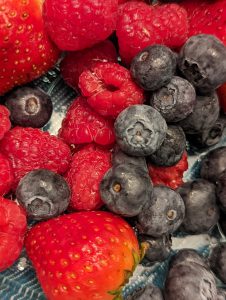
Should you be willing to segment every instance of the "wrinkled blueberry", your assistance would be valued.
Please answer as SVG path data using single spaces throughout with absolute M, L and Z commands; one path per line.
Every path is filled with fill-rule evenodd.
M 217 181 L 217 197 L 222 209 L 226 212 L 226 169 L 219 177 Z
M 160 112 L 161 114 L 167 122 L 177 122 L 185 118 L 192 112 L 195 105 L 196 99 L 196 93 L 194 88 L 187 80 L 177 76 L 174 76 L 168 84 L 164 86 L 160 89 L 152 93 L 150 100 L 150 105 Z
M 119 214 L 124 216 L 131 217 L 138 215 L 142 209 L 146 202 L 149 202 L 152 195 L 153 189 L 150 177 L 149 178 L 148 172 L 144 170 L 138 166 L 129 164 L 121 164 L 112 167 L 105 175 L 102 180 L 100 184 L 100 193 L 102 201 L 107 205 L 108 209 L 115 213 Z
M 168 126 L 168 130 L 167 131 L 166 136 L 162 144 L 158 149 L 158 150 L 149 156 L 147 158 L 150 163 L 160 166 L 172 166 L 176 164 L 181 158 L 185 150 L 186 146 L 186 138 L 184 133 L 181 127 L 170 125 L 172 126 Z
M 157 287 L 153 285 L 148 284 L 147 286 L 136 291 L 131 295 L 126 298 L 125 300 L 164 300 L 163 298 L 162 291 Z
M 185 215 L 185 208 L 184 203 L 181 197 L 178 193 L 171 189 L 165 186 L 156 186 L 153 190 L 153 196 L 149 202 L 144 206 L 141 212 L 138 216 L 138 227 L 141 234 L 149 235 L 155 237 L 159 237 L 165 234 L 170 234 L 177 230 L 181 224 Z
M 16 191 L 16 196 L 18 201 L 25 209 L 29 218 L 36 220 L 43 220 L 51 218 L 59 215 L 64 212 L 67 208 L 69 204 L 70 198 L 70 191 L 69 187 L 67 183 L 63 177 L 51 171 L 44 169 L 40 169 L 29 172 L 25 175 L 20 181 Z
M 224 243 L 217 245 L 212 251 L 212 252 L 210 256 L 210 266 L 211 268 L 219 279 L 226 284 L 226 243 Z
M 49 120 L 52 114 L 53 107 L 51 99 L 46 93 L 41 90 L 37 88 L 26 87 L 22 87 L 17 89 L 8 95 L 6 96 L 5 103 L 6 107 L 10 110 L 10 118 L 13 124 L 18 126 L 27 127 L 40 128 L 44 126 Z
M 206 94 L 214 90 L 226 81 L 226 48 L 222 42 L 216 37 L 212 35 L 200 34 L 190 37 L 182 48 L 179 55 L 179 59 L 178 64 L 180 69 L 186 78 L 201 92 Z
M 226 298 L 226 290 L 222 289 L 218 289 L 218 293 L 217 297 L 218 295 L 217 300 L 225 300 Z
M 166 122 L 158 111 L 151 107 L 146 105 L 134 105 L 127 108 L 120 113 L 115 122 L 115 128 L 116 140 L 121 150 L 131 155 L 138 156 L 146 156 L 151 154 L 159 148 L 163 141 L 166 135 L 167 127 Z
M 219 210 L 216 202 L 215 185 L 203 179 L 198 179 L 193 181 L 184 183 L 177 190 L 183 199 L 185 205 L 185 209 L 186 213 L 182 224 L 181 229 L 186 232 L 196 234 L 208 232 L 213 226 L 217 224 L 219 217 Z
M 200 173 L 201 177 L 207 180 L 211 181 L 215 183 L 218 179 L 222 172 L 226 171 L 226 146 L 222 147 L 219 147 L 210 151 L 203 159 L 201 162 L 201 168 Z
M 163 45 L 153 45 L 147 47 L 137 54 L 134 58 L 131 64 L 130 70 L 133 78 L 137 83 L 139 85 L 145 90 L 150 91 L 156 90 L 169 83 L 175 72 L 177 63 L 177 58 L 176 54 L 167 47 Z

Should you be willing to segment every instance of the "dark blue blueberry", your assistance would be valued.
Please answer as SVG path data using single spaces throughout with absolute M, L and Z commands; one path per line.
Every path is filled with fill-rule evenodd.
M 180 52 L 178 65 L 180 69 L 186 78 L 201 92 L 205 94 L 211 92 L 221 85 L 226 81 L 226 48 L 222 42 L 216 37 L 212 35 L 200 34 L 190 37 L 182 48 Z
M 174 76 L 169 83 L 158 90 L 152 93 L 150 100 L 150 105 L 160 112 L 167 122 L 177 122 L 187 117 L 193 110 L 195 103 L 196 99 L 196 95 L 194 87 L 187 80 L 177 76 Z
M 158 150 L 149 156 L 147 158 L 150 163 L 160 166 L 172 166 L 176 164 L 181 158 L 185 150 L 186 146 L 186 138 L 184 133 L 181 127 L 170 125 L 172 126 L 168 126 L 168 130 L 167 131 L 166 136 L 162 144 L 158 149 Z
M 222 209 L 226 212 L 226 170 L 223 172 L 222 172 L 217 181 L 217 197 Z
M 18 201 L 25 209 L 29 218 L 36 220 L 43 220 L 58 216 L 66 210 L 69 204 L 70 198 L 70 191 L 69 187 L 67 183 L 63 177 L 51 171 L 44 169 L 38 169 L 30 172 L 23 177 L 20 181 L 16 191 L 16 196 Z
M 163 142 L 166 136 L 167 126 L 165 121 L 158 111 L 151 107 L 146 105 L 134 105 L 127 108 L 120 113 L 115 122 L 115 128 L 116 140 L 121 150 L 130 155 L 135 156 L 146 156 L 151 154 L 159 148 Z
M 135 56 L 131 64 L 130 70 L 133 78 L 137 83 L 140 86 L 145 90 L 150 91 L 156 90 L 169 83 L 175 72 L 177 63 L 177 55 L 173 52 L 167 47 L 163 45 L 152 45 L 154 46 L 149 46 L 144 49 Z
M 211 181 L 215 183 L 218 179 L 222 172 L 226 171 L 226 146 L 222 147 L 219 147 L 210 151 L 203 159 L 201 162 L 201 169 L 200 173 L 201 177 L 207 180 Z
M 102 180 L 100 186 L 100 193 L 102 201 L 107 205 L 108 209 L 115 213 L 119 214 L 124 216 L 131 217 L 138 215 L 142 209 L 146 202 L 150 201 L 152 194 L 153 189 L 150 177 L 149 178 L 148 172 L 137 166 L 129 164 L 121 164 L 112 167 L 105 175 Z
M 212 252 L 210 256 L 210 266 L 211 268 L 219 279 L 224 283 L 226 284 L 226 243 L 222 243 L 218 245 L 212 250 Z
M 186 232 L 194 234 L 198 234 L 207 232 L 215 225 L 216 225 L 219 219 L 219 210 L 216 201 L 216 194 L 215 185 L 203 179 L 198 179 L 193 181 L 184 183 L 180 188 L 176 189 L 183 199 L 185 206 L 186 214 L 182 224 L 181 229 Z
M 10 110 L 10 118 L 13 124 L 18 126 L 27 127 L 40 128 L 44 126 L 49 120 L 52 114 L 53 107 L 51 99 L 45 92 L 37 88 L 27 87 L 22 87 L 15 90 L 11 93 L 7 95 L 5 99 L 5 103 L 6 107 Z
M 209 95 L 203 96 L 197 96 L 194 108 L 192 113 L 184 119 L 183 120 L 179 122 L 179 124 L 183 129 L 186 134 L 198 134 L 203 132 L 204 131 L 209 130 L 213 127 L 217 120 L 219 116 L 220 109 L 219 105 L 219 101 L 216 93 L 214 93 Z
M 207 264 L 203 257 L 201 257 L 197 251 L 193 249 L 181 249 L 183 250 L 179 250 L 176 255 L 173 256 L 170 261 L 170 268 L 176 265 L 181 264 L 186 264 L 195 263 L 204 267 L 207 267 Z
M 147 286 L 136 291 L 131 295 L 126 298 L 125 300 L 164 300 L 162 293 L 162 291 L 157 287 L 153 285 L 149 284 Z
M 160 237 L 166 234 L 170 234 L 177 230 L 181 224 L 185 215 L 185 208 L 184 203 L 181 197 L 178 193 L 171 189 L 165 186 L 156 186 L 153 190 L 153 196 L 149 202 L 144 206 L 141 212 L 138 216 L 138 227 L 141 234 L 149 235 L 155 237 Z

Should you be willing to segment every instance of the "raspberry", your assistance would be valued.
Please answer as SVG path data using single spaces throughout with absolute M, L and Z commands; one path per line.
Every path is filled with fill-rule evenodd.
M 95 44 L 104 40 L 115 30 L 117 17 L 118 0 L 79 0 L 75 1 L 71 0 L 66 0 L 62 1 L 56 0 L 46 0 L 44 3 L 44 10 L 43 15 L 47 31 L 52 39 L 61 50 L 67 50 L 71 51 L 76 50 L 81 50 L 92 46 Z
M 89 144 L 81 149 L 81 150 L 74 154 L 70 167 L 65 177 L 71 189 L 72 194 L 71 199 L 70 205 L 71 209 L 76 210 L 95 210 L 101 207 L 103 204 L 100 197 L 99 189 L 99 185 L 102 179 L 105 174 L 111 167 L 111 153 L 109 150 L 105 150 L 98 147 L 93 144 Z
M 169 167 L 160 167 L 150 164 L 148 164 L 149 174 L 151 178 L 154 185 L 164 185 L 169 187 L 173 189 L 177 189 L 183 182 L 183 173 L 188 169 L 187 154 L 185 151 L 181 159 L 176 165 Z
M 112 42 L 108 40 L 106 40 L 90 48 L 80 51 L 72 52 L 68 52 L 64 58 L 61 63 L 61 72 L 64 79 L 68 85 L 75 89 L 78 89 L 79 76 L 83 71 L 88 69 L 94 65 L 98 61 L 102 61 L 117 62 L 117 55 L 116 50 Z
M 120 5 L 116 31 L 118 39 L 121 58 L 125 63 L 129 64 L 133 58 L 137 54 L 146 47 L 155 44 L 163 44 L 169 47 L 174 48 L 182 46 L 185 42 L 187 38 L 188 28 L 188 24 L 187 13 L 185 9 L 176 4 L 167 4 L 159 6 L 157 5 L 151 6 L 141 2 L 130 2 Z
M 12 188 L 15 190 L 17 186 L 20 179 L 27 173 L 35 169 L 48 169 L 57 173 L 61 174 L 65 173 L 69 165 L 71 157 L 70 148 L 61 140 L 55 136 L 51 136 L 48 132 L 44 132 L 39 129 L 30 128 L 14 127 L 13 129 L 6 133 L 4 137 L 0 143 L 0 147 L 1 151 L 11 162 L 13 169 L 15 177 Z
M 135 84 L 132 79 L 129 71 L 123 67 L 115 63 L 102 63 L 104 62 L 96 64 L 88 70 L 84 71 L 79 78 L 79 86 L 84 96 L 88 97 L 87 102 L 88 100 L 89 105 L 100 114 L 104 116 L 108 116 L 116 118 L 120 112 L 129 106 L 137 104 L 142 104 L 144 100 L 144 95 L 142 89 Z
M 7 194 L 10 190 L 12 186 L 14 179 L 13 169 L 12 169 L 10 161 L 4 155 L 0 153 L 0 196 Z
M 26 216 L 23 210 L 14 202 L 10 200 L 0 197 L 0 272 L 11 266 L 19 256 L 23 246 L 25 232 L 27 227 Z
M 10 130 L 11 124 L 10 120 L 9 118 L 10 114 L 9 110 L 5 107 L 6 106 L 0 105 L 0 140 L 1 140 L 6 132 Z
M 59 135 L 68 145 L 75 144 L 82 144 L 95 142 L 97 144 L 104 145 L 108 145 L 113 144 L 115 140 L 114 129 L 114 125 L 112 120 L 107 120 L 91 109 L 87 102 L 86 98 L 78 97 L 71 105 L 68 110 L 65 118 L 62 123 L 62 127 L 60 130 Z

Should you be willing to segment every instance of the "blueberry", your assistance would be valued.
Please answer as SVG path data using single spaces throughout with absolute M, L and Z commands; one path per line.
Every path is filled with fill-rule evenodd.
M 197 96 L 195 104 L 195 106 L 192 113 L 184 119 L 179 122 L 179 125 L 182 127 L 186 134 L 198 134 L 203 132 L 204 131 L 208 130 L 213 127 L 219 116 L 220 107 L 219 106 L 219 101 L 216 93 L 212 93 L 212 94 L 204 96 Z
M 172 166 L 176 164 L 181 158 L 185 150 L 186 146 L 186 138 L 184 133 L 181 127 L 170 125 L 172 126 L 168 126 L 168 130 L 167 131 L 166 136 L 162 144 L 158 149 L 158 150 L 149 156 L 147 158 L 148 162 L 150 162 L 153 164 L 160 166 Z
M 131 64 L 131 69 L 130 67 L 131 74 L 133 78 L 137 83 L 139 85 L 145 90 L 150 91 L 156 90 L 169 83 L 175 72 L 177 63 L 177 55 L 173 52 L 167 47 L 163 45 L 152 45 L 154 46 L 149 46 L 144 49 L 135 56 Z
M 51 99 L 46 93 L 41 90 L 37 88 L 26 87 L 22 87 L 17 89 L 8 95 L 6 96 L 5 103 L 6 107 L 10 110 L 10 118 L 13 124 L 18 126 L 27 127 L 40 128 L 44 126 L 49 120 L 52 114 L 53 107 Z
M 164 300 L 163 298 L 162 291 L 157 287 L 151 284 L 148 284 L 147 286 L 136 291 L 131 295 L 126 298 L 125 300 Z
M 218 289 L 218 293 L 217 297 L 218 295 L 217 300 L 225 300 L 226 298 L 226 290 L 222 289 Z
M 148 172 L 144 170 L 138 166 L 129 164 L 121 164 L 112 167 L 105 175 L 102 180 L 100 184 L 100 193 L 102 201 L 106 204 L 109 209 L 113 212 L 124 216 L 131 217 L 138 215 L 145 203 L 149 201 L 152 196 L 153 187 Z
M 201 34 L 190 37 L 180 51 L 178 64 L 180 69 L 186 78 L 201 92 L 206 94 L 214 90 L 226 81 L 226 48 L 222 42 L 216 37 L 212 35 L 202 34 Z
M 207 264 L 203 258 L 203 257 L 200 256 L 196 250 L 192 249 L 183 249 L 179 251 L 178 252 L 178 253 L 171 258 L 170 263 L 170 268 L 176 265 L 181 264 L 186 264 L 195 263 L 204 267 L 207 267 Z
M 69 187 L 67 183 L 63 177 L 51 171 L 44 169 L 40 169 L 29 172 L 25 175 L 20 181 L 16 191 L 16 196 L 18 201 L 25 209 L 29 218 L 36 220 L 43 220 L 58 216 L 66 210 L 69 204 L 70 198 L 70 191 Z
M 167 126 L 165 121 L 158 111 L 151 107 L 146 105 L 134 105 L 127 108 L 120 113 L 117 118 L 114 126 L 115 128 L 116 140 L 121 150 L 125 152 L 130 155 L 137 156 L 146 156 L 151 154 L 159 148 L 163 141 L 166 135 Z
M 150 105 L 160 112 L 167 122 L 177 122 L 187 117 L 193 110 L 195 104 L 196 98 L 196 93 L 194 88 L 187 80 L 177 76 L 174 76 L 169 83 L 158 90 L 152 93 L 150 100 Z
M 226 213 L 226 169 L 219 177 L 217 181 L 217 197 L 219 201 L 220 205 L 221 203 L 221 207 Z
M 170 236 L 165 235 L 159 238 L 154 238 L 150 236 L 146 235 L 141 235 L 140 237 L 140 241 L 146 243 L 148 247 L 145 253 L 145 258 L 147 258 L 151 263 L 159 262 L 163 261 L 169 257 L 171 250 L 172 242 Z
M 215 185 L 203 179 L 198 179 L 193 181 L 182 184 L 182 186 L 177 189 L 184 201 L 185 205 L 186 214 L 180 229 L 188 233 L 196 234 L 208 232 L 213 226 L 217 224 L 219 217 L 219 210 L 216 202 Z
M 181 197 L 178 193 L 171 189 L 165 186 L 156 186 L 153 190 L 153 196 L 149 202 L 144 206 L 141 212 L 138 216 L 139 229 L 141 234 L 149 235 L 155 237 L 159 237 L 165 234 L 170 234 L 177 230 L 181 224 L 183 220 L 185 213 L 185 208 L 184 203 Z
M 210 256 L 210 266 L 211 268 L 219 279 L 221 279 L 222 282 L 226 284 L 226 243 L 221 243 L 214 248 Z
M 222 172 L 226 171 L 226 146 L 222 147 L 219 147 L 212 150 L 205 156 L 201 162 L 201 167 L 200 174 L 202 178 L 206 179 L 215 183 L 218 179 Z

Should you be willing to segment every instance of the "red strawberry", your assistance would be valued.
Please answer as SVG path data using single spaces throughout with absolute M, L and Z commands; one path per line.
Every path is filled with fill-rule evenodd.
M 72 52 L 68 52 L 64 58 L 61 63 L 61 72 L 63 77 L 67 84 L 68 84 L 75 89 L 78 89 L 79 76 L 83 71 L 88 69 L 92 67 L 97 61 L 102 61 L 117 62 L 117 55 L 116 50 L 112 42 L 108 40 L 106 40 L 90 48 L 80 51 Z
M 215 1 L 205 0 L 195 0 L 191 1 L 189 0 L 182 2 L 182 4 L 186 9 L 188 13 L 188 16 L 190 24 L 189 36 L 190 36 L 202 33 L 216 35 L 226 46 L 226 0 Z
M 85 98 L 77 97 L 71 105 L 68 110 L 65 118 L 62 123 L 62 127 L 60 130 L 59 135 L 66 143 L 70 145 L 90 143 L 94 142 L 101 145 L 110 145 L 115 142 L 114 127 L 113 121 L 105 119 L 97 113 L 91 109 L 87 102 Z
M 132 229 L 122 218 L 107 212 L 82 212 L 62 216 L 48 221 L 40 223 L 32 228 L 28 234 L 25 243 L 26 248 L 28 255 L 34 265 L 39 280 L 48 300 L 107 300 L 120 299 L 121 287 L 132 273 L 140 259 L 138 243 L 135 235 Z
M 153 6 L 140 2 L 133 1 L 135 2 L 128 2 L 120 6 L 116 32 L 118 38 L 120 54 L 123 61 L 129 64 L 135 55 L 139 53 L 141 50 L 150 45 L 157 44 L 162 44 L 173 48 L 182 46 L 187 39 L 188 27 L 188 22 L 186 10 L 177 4 L 167 4 L 159 6 L 157 5 Z
M 12 167 L 10 162 L 8 158 L 7 158 L 2 154 L 0 152 L 0 196 L 7 194 L 10 190 L 13 184 L 14 180 L 14 175 Z
M 1 63 L 0 74 L 0 95 L 5 93 L 15 86 L 23 84 L 32 80 L 40 76 L 53 66 L 59 56 L 59 52 L 55 46 L 50 41 L 45 31 L 42 16 L 42 1 L 40 0 L 27 1 L 29 0 L 0 0 L 0 59 Z
M 103 149 L 92 144 L 89 144 L 74 154 L 70 167 L 67 172 L 66 179 L 68 183 L 71 188 L 71 200 L 70 205 L 71 209 L 76 210 L 95 210 L 101 207 L 103 204 L 100 197 L 99 189 L 99 185 L 105 173 L 110 169 L 111 165 L 111 151 Z
M 23 210 L 14 202 L 10 200 L 0 197 L 0 272 L 1 272 L 11 266 L 16 260 L 19 256 L 23 246 L 25 232 L 27 227 L 26 216 Z
M 56 0 L 45 0 L 44 5 L 44 19 L 46 27 L 52 39 L 60 49 L 72 51 L 85 49 L 104 40 L 115 30 L 116 26 L 118 0 L 75 0 L 66 0 L 62 1 Z
M 219 88 L 218 88 L 217 92 L 219 97 L 220 105 L 224 113 L 226 114 L 226 83 L 224 84 Z
M 0 143 L 0 150 L 11 162 L 13 169 L 15 177 L 13 185 L 13 189 L 16 189 L 18 183 L 21 178 L 27 173 L 32 170 L 41 168 L 48 169 L 57 173 L 62 174 L 67 170 L 71 157 L 70 148 L 61 140 L 55 136 L 51 136 L 48 132 L 44 132 L 39 129 L 30 128 L 14 127 L 13 129 L 6 133 L 4 137 Z
M 0 140 L 1 140 L 6 132 L 10 130 L 11 126 L 11 123 L 9 118 L 10 114 L 9 110 L 4 106 L 2 105 L 0 105 Z

